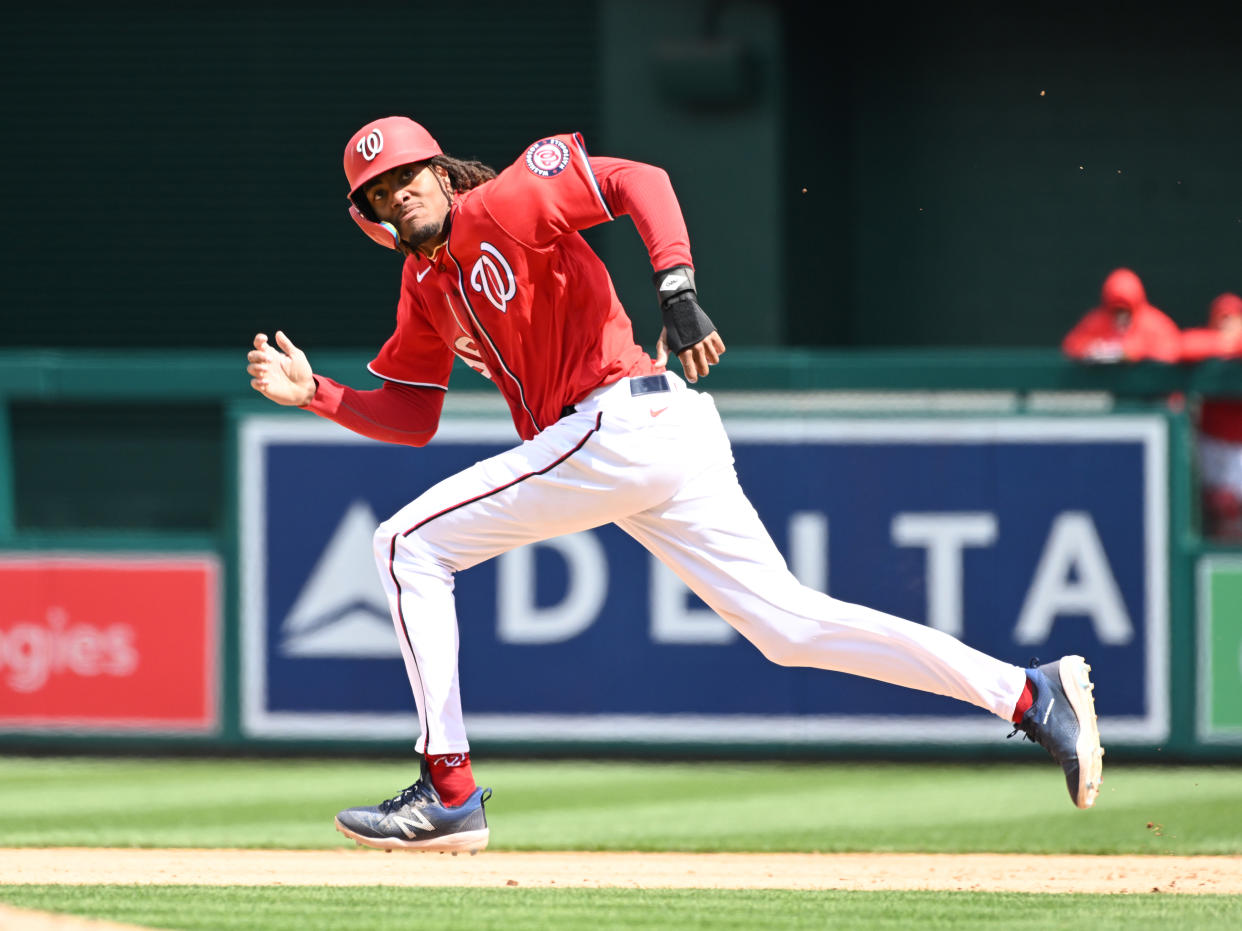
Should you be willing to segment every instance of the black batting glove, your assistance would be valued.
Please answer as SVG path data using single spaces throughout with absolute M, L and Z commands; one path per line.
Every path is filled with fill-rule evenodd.
M 693 269 L 683 264 L 656 273 L 653 277 L 659 298 L 668 347 L 673 355 L 678 355 L 710 335 L 716 328 L 698 304 Z

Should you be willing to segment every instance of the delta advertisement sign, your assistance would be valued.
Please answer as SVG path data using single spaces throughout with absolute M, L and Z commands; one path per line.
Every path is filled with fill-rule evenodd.
M 1019 666 L 1077 652 L 1092 665 L 1102 732 L 1107 742 L 1143 744 L 1164 740 L 1169 730 L 1167 632 L 1167 426 L 1159 415 L 1012 417 L 838 418 L 726 418 L 740 481 L 797 578 L 819 591 L 946 631 L 979 650 Z M 979 709 L 945 698 L 839 673 L 771 664 L 631 538 L 612 525 L 524 547 L 458 574 L 456 584 L 463 708 L 474 741 L 784 744 L 994 743 L 1009 727 Z M 254 738 L 413 740 L 418 720 L 372 551 L 377 525 L 436 481 L 516 444 L 508 421 L 446 419 L 432 445 L 419 449 L 379 444 L 303 414 L 239 417 L 239 520 L 243 657 L 242 728 Z
M 208 734 L 218 730 L 219 565 L 214 556 L 25 552 L 0 554 L 0 730 L 79 733 Z

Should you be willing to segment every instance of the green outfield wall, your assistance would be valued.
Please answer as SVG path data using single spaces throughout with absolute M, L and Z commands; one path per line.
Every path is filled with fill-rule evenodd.
M 0 747 L 298 748 L 298 740 L 272 742 L 242 734 L 239 704 L 237 451 L 231 432 L 239 416 L 275 410 L 249 389 L 240 352 L 0 352 L 0 562 L 34 554 L 144 554 L 172 558 L 174 571 L 201 566 L 217 592 L 217 630 L 187 626 L 185 634 L 206 651 L 202 675 L 209 715 L 193 711 L 153 734 L 125 728 L 102 735 L 83 729 L 0 728 Z M 1087 367 L 1067 362 L 1054 352 L 1029 350 L 862 351 L 844 352 L 737 350 L 709 378 L 723 409 L 821 420 L 989 416 L 1002 418 L 1152 415 L 1167 424 L 1167 632 L 1169 729 L 1166 740 L 1121 749 L 1121 757 L 1232 759 L 1242 755 L 1242 727 L 1236 697 L 1242 690 L 1237 648 L 1237 574 L 1242 548 L 1202 538 L 1198 528 L 1192 418 L 1199 396 L 1242 394 L 1242 364 L 1219 362 L 1191 366 L 1144 365 Z M 863 743 L 752 747 L 743 742 L 685 748 L 687 752 L 787 753 L 819 755 L 901 752 Z M 494 392 L 465 368 L 454 372 L 449 417 L 497 410 Z M 313 360 L 318 370 L 361 388 L 374 382 L 365 371 L 366 354 L 320 354 Z M 62 663 L 85 650 L 57 641 Z M 630 752 L 671 752 L 669 747 L 637 747 Z M 615 747 L 587 744 L 583 752 L 607 752 Z M 10 633 L 9 650 L 20 649 Z
M 1216 3 L 952 4 L 928 14 L 897 15 L 884 5 L 855 4 L 819 26 L 818 4 L 789 0 L 552 0 L 534 9 L 498 0 L 476 0 L 447 16 L 444 41 L 420 42 L 416 53 L 378 53 L 356 37 L 362 25 L 391 15 L 388 3 L 240 2 L 181 4 L 68 2 L 15 8 L 0 39 L 6 86 L 0 116 L 13 143 L 0 152 L 0 174 L 12 179 L 0 301 L 5 346 L 230 347 L 262 328 L 283 327 L 302 346 L 376 347 L 390 333 L 398 267 L 348 220 L 340 157 L 345 140 L 371 118 L 404 112 L 425 122 L 447 152 L 504 167 L 545 134 L 581 131 L 591 153 L 649 161 L 668 170 L 686 215 L 704 305 L 732 345 L 1050 347 L 1094 301 L 1110 269 L 1129 265 L 1144 279 L 1151 300 L 1184 326 L 1201 323 L 1215 294 L 1242 290 L 1236 259 L 1242 230 L 1242 125 L 1235 116 L 1242 80 L 1236 53 L 1242 6 Z M 631 222 L 625 218 L 586 232 L 608 261 L 619 294 L 636 319 L 655 310 L 649 261 Z M 52 197 L 86 172 L 90 183 Z

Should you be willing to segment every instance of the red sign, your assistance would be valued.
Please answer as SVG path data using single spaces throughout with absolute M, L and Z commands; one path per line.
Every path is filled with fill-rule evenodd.
M 214 556 L 163 556 L 96 554 L 11 553 L 0 556 L 0 729 L 151 732 L 156 733 L 209 732 L 217 727 L 217 641 L 219 630 L 219 565 Z

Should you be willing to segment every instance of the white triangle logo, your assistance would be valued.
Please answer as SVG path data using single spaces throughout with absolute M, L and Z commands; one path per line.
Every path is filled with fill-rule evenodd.
M 387 658 L 401 655 L 386 599 L 372 555 L 372 537 L 379 523 L 368 503 L 357 501 L 351 505 L 337 527 L 281 626 L 282 638 L 280 648 L 282 655 L 296 657 Z
M 673 274 L 666 277 L 662 283 L 660 289 L 662 291 L 673 290 L 689 284 L 686 276 L 682 274 Z

